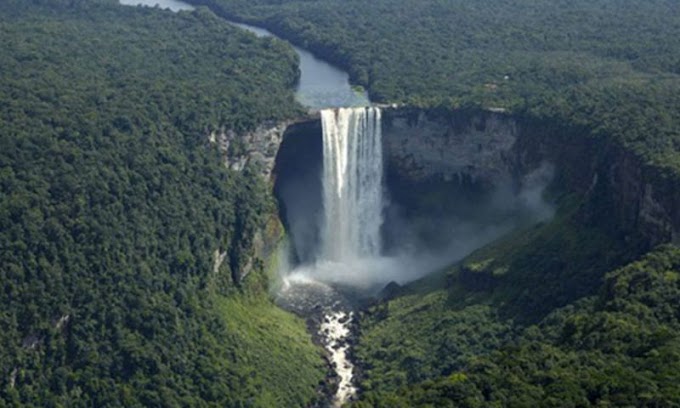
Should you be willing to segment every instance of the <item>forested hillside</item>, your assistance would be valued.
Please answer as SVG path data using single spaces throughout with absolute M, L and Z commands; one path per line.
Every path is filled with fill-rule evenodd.
M 222 164 L 218 152 L 208 146 L 207 133 L 219 126 L 243 131 L 264 120 L 288 118 L 298 112 L 290 87 L 297 77 L 297 59 L 292 49 L 280 41 L 255 38 L 227 25 L 205 9 L 190 14 L 121 6 L 114 1 L 3 0 L 0 4 L 0 38 L 2 43 L 0 103 L 0 406 L 303 406 L 314 397 L 325 368 L 301 321 L 275 308 L 268 299 L 264 264 L 259 266 L 242 282 L 233 282 L 231 273 L 249 260 L 253 231 L 263 228 L 275 207 L 257 171 L 230 172 Z M 229 254 L 218 271 L 213 271 L 215 250 Z
M 537 407 L 608 406 L 676 406 L 680 400 L 680 389 L 677 385 L 680 371 L 680 350 L 678 316 L 680 258 L 677 247 L 667 246 L 652 252 L 639 261 L 607 274 L 597 296 L 587 297 L 568 307 L 556 310 L 539 324 L 530 326 L 514 337 L 510 332 L 507 317 L 487 305 L 469 306 L 459 290 L 449 289 L 450 305 L 441 309 L 448 291 L 434 290 L 426 296 L 411 294 L 382 312 L 383 318 L 371 318 L 372 331 L 382 343 L 369 338 L 366 344 L 370 353 L 397 356 L 398 360 L 385 365 L 393 369 L 383 376 L 384 365 L 371 369 L 370 379 L 389 379 L 387 384 L 375 384 L 375 391 L 369 390 L 357 407 L 411 407 L 415 406 L 470 407 L 532 406 Z M 430 343 L 446 345 L 433 360 L 423 353 L 424 347 L 414 343 L 399 344 L 390 342 L 384 333 L 401 329 L 412 330 L 415 323 L 423 333 L 435 333 L 438 339 L 430 339 Z M 415 308 L 428 309 L 429 318 L 419 320 Z M 393 309 L 396 315 L 385 318 Z
M 412 407 L 421 406 L 454 407 L 674 406 L 680 401 L 677 383 L 680 370 L 680 333 L 678 305 L 680 268 L 677 246 L 665 246 L 649 253 L 642 259 L 618 269 L 613 266 L 624 262 L 636 253 L 598 229 L 575 225 L 572 215 L 563 213 L 550 223 L 515 233 L 474 253 L 459 265 L 402 289 L 400 296 L 372 308 L 363 315 L 357 354 L 363 365 L 363 398 L 358 407 Z
M 253 167 L 237 173 L 227 169 L 206 136 L 217 127 L 245 131 L 265 121 L 290 118 L 303 112 L 291 93 L 298 74 L 296 53 L 282 41 L 257 38 L 234 29 L 203 7 L 191 13 L 119 6 L 116 0 L 3 0 L 0 5 L 0 307 L 0 406 L 307 406 L 318 398 L 326 368 L 302 321 L 274 307 L 268 297 L 269 265 L 252 257 L 255 231 L 274 243 L 282 234 L 270 190 Z M 385 297 L 361 313 L 353 349 L 359 369 L 360 407 L 680 406 L 680 253 L 672 242 L 649 251 L 649 238 L 630 228 L 623 232 L 605 181 L 592 178 L 576 193 L 560 178 L 547 189 L 556 217 L 505 237 L 477 251 L 459 263 L 406 286 L 392 285 Z M 623 150 L 631 172 L 669 195 L 680 188 L 680 4 L 672 0 L 478 0 L 186 0 L 232 18 L 261 25 L 347 69 L 356 83 L 367 87 L 375 101 L 396 102 L 442 111 L 477 112 L 490 108 L 558 132 L 567 144 L 591 141 Z M 249 262 L 256 268 L 241 281 L 239 270 Z M 215 268 L 215 252 L 227 255 Z M 677 201 L 661 199 L 668 209 Z

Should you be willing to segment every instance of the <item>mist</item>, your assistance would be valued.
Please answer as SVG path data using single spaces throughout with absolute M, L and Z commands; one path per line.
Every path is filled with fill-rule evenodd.
M 471 201 L 447 214 L 429 214 L 407 215 L 399 203 L 390 202 L 388 190 L 385 195 L 383 235 L 386 244 L 380 256 L 349 259 L 338 262 L 317 259 L 322 206 L 318 205 L 319 195 L 309 188 L 311 181 L 304 178 L 299 179 L 282 190 L 280 197 L 286 200 L 286 217 L 292 245 L 293 266 L 282 272 L 286 281 L 293 282 L 318 281 L 333 285 L 350 286 L 359 290 L 376 292 L 391 282 L 404 284 L 451 265 L 483 246 L 514 230 L 548 220 L 553 217 L 555 209 L 545 198 L 545 191 L 553 178 L 553 166 L 546 163 L 517 181 L 505 180 L 499 183 L 480 201 Z

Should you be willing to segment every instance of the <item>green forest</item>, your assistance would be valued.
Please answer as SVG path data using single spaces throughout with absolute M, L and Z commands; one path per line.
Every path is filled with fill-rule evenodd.
M 680 405 L 680 351 L 678 251 L 673 244 L 650 250 L 612 221 L 611 205 L 595 198 L 588 202 L 556 185 L 552 195 L 558 209 L 555 219 L 514 233 L 475 252 L 457 264 L 399 289 L 361 314 L 355 357 L 360 367 L 360 398 L 352 407 L 576 407 L 591 406 L 670 407 Z M 546 129 L 573 129 L 573 136 L 619 146 L 639 159 L 644 171 L 652 173 L 674 193 L 680 185 L 680 7 L 675 1 L 568 1 L 490 0 L 477 1 L 337 0 L 191 0 L 195 4 L 208 4 L 227 17 L 265 27 L 348 70 L 354 82 L 367 88 L 373 100 L 436 109 L 494 109 L 528 120 L 552 124 Z M 601 221 L 586 221 L 585 212 L 601 214 Z
M 680 252 L 676 246 L 663 246 L 620 268 L 613 265 L 625 263 L 637 253 L 627 243 L 615 240 L 616 234 L 605 234 L 601 228 L 585 228 L 575 223 L 573 210 L 563 209 L 552 222 L 517 232 L 475 252 L 458 265 L 403 288 L 398 297 L 374 306 L 363 314 L 357 354 L 363 365 L 362 399 L 353 405 L 360 407 L 406 407 L 425 406 L 448 407 L 568 407 L 601 406 L 672 407 L 680 402 L 680 389 L 677 385 L 680 362 L 679 295 Z M 493 286 L 481 287 L 475 283 L 474 275 L 493 276 Z
M 287 44 L 271 39 L 260 40 L 231 27 L 206 10 L 175 14 L 146 8 L 122 7 L 113 1 L 41 1 L 7 0 L 0 2 L 0 36 L 2 44 L 0 104 L 0 406 L 70 407 L 139 406 L 301 406 L 313 398 L 326 370 L 319 352 L 307 333 L 304 322 L 276 308 L 269 299 L 264 264 L 239 283 L 231 275 L 250 259 L 253 232 L 270 222 L 276 206 L 255 169 L 237 173 L 226 170 L 217 150 L 208 146 L 207 135 L 214 126 L 245 130 L 263 121 L 290 117 L 298 112 L 290 87 L 297 77 L 297 57 Z M 218 249 L 229 256 L 217 273 L 213 272 L 213 254 Z M 276 366 L 269 363 L 272 353 L 279 355 Z
M 271 299 L 276 259 L 255 259 L 254 236 L 261 231 L 274 245 L 285 239 L 271 185 L 260 177 L 260 169 L 229 170 L 207 136 L 216 129 L 249 130 L 264 122 L 287 120 L 305 114 L 292 93 L 299 75 L 297 54 L 285 41 L 254 36 L 232 27 L 218 16 L 262 26 L 348 71 L 353 82 L 368 89 L 372 100 L 446 111 L 491 109 L 558 128 L 579 129 L 585 139 L 609 142 L 629 152 L 671 192 L 680 190 L 680 5 L 676 0 L 370 0 L 186 0 L 199 8 L 178 13 L 152 8 L 119 6 L 116 0 L 1 0 L 0 5 L 0 361 L 0 407 L 187 407 L 322 407 L 329 367 L 303 320 L 276 307 Z M 649 249 L 640 237 L 611 222 L 609 205 L 553 185 L 548 193 L 557 208 L 555 218 L 516 231 L 476 251 L 458 263 L 395 290 L 360 312 L 352 354 L 359 369 L 359 396 L 349 407 L 680 407 L 680 249 L 670 241 Z M 241 272 L 247 263 L 256 266 L 243 278 Z M 227 255 L 215 268 L 215 252 Z
M 373 101 L 446 108 L 472 107 L 497 108 L 571 124 L 588 124 L 600 134 L 615 138 L 640 154 L 648 162 L 680 172 L 680 158 L 677 154 L 680 138 L 677 125 L 680 121 L 680 24 L 677 2 L 665 0 L 578 0 L 574 1 L 534 0 L 426 0 L 415 3 L 408 0 L 378 0 L 369 2 L 358 0 L 188 0 L 193 4 L 209 4 L 226 16 L 262 26 L 348 70 L 353 81 L 367 88 Z

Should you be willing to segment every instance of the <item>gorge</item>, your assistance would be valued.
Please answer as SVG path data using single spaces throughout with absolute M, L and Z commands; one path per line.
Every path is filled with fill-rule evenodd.
M 381 120 L 382 144 L 364 171 L 375 175 L 365 179 L 335 181 L 336 167 L 330 175 L 325 160 L 334 153 L 329 147 L 348 147 L 340 144 L 328 146 L 326 127 L 335 125 L 327 119 L 343 116 L 349 118 L 350 111 L 322 112 L 325 120 L 313 119 L 291 125 L 284 133 L 273 171 L 275 193 L 281 205 L 283 221 L 290 233 L 294 260 L 303 265 L 336 258 L 360 259 L 369 253 L 371 261 L 353 269 L 335 277 L 323 267 L 315 273 L 326 282 L 348 283 L 366 288 L 377 288 L 391 281 L 404 283 L 458 259 L 484 243 L 514 228 L 549 219 L 553 210 L 540 196 L 553 179 L 554 168 L 546 158 L 523 164 L 518 163 L 517 140 L 521 139 L 514 121 L 502 114 L 487 112 L 466 115 L 440 116 L 408 108 L 388 108 L 379 109 Z M 362 184 L 373 191 L 372 195 L 349 190 L 350 196 L 358 199 L 355 207 L 339 200 L 340 192 L 333 201 L 328 198 L 328 185 L 337 190 L 341 182 Z M 356 166 L 351 156 L 346 162 L 331 160 L 333 166 Z M 346 167 L 353 170 L 347 177 L 358 174 L 355 167 Z M 354 210 L 361 213 L 347 218 Z
M 312 331 L 318 331 L 340 377 L 334 403 L 339 406 L 357 392 L 346 336 L 355 316 L 354 306 L 342 293 L 344 286 L 374 294 L 391 282 L 405 284 L 448 265 L 509 232 L 551 219 L 556 203 L 565 193 L 574 194 L 584 201 L 579 211 L 584 222 L 596 225 L 613 224 L 642 249 L 677 238 L 679 221 L 673 192 L 643 166 L 619 146 L 590 138 L 590 130 L 491 109 L 438 110 L 399 106 L 328 110 L 323 108 L 368 105 L 368 99 L 351 91 L 347 74 L 321 62 L 302 49 L 295 48 L 301 59 L 301 75 L 297 89 L 297 99 L 311 110 L 308 116 L 282 123 L 266 123 L 245 134 L 222 129 L 209 137 L 224 152 L 226 164 L 235 171 L 254 164 L 265 178 L 271 178 L 290 245 L 290 267 L 282 270 L 284 285 L 277 297 L 281 305 L 313 320 Z M 490 277 L 460 275 L 473 286 L 488 287 Z M 271 36 L 268 31 L 238 23 L 242 27 L 260 36 Z M 613 223 L 600 213 L 601 208 L 611 208 L 616 219 Z M 569 298 L 590 293 L 586 286 L 571 294 Z M 543 200 L 548 188 L 553 204 Z
M 0 85 L 0 300 L 0 406 L 174 406 L 360 408 L 566 406 L 677 406 L 680 398 L 680 158 L 677 6 L 664 1 L 577 0 L 562 3 L 521 0 L 478 2 L 389 0 L 372 2 L 284 0 L 6 0 L 0 3 L 0 24 L 6 38 Z M 301 48 L 338 65 L 328 65 Z

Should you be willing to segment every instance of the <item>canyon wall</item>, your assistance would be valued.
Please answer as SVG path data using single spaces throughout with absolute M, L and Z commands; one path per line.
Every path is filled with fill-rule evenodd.
M 466 179 L 473 183 L 491 185 L 515 176 L 516 168 L 514 149 L 519 135 L 517 125 L 511 117 L 502 114 L 490 112 L 448 112 L 428 111 L 412 108 L 393 108 L 384 110 L 383 128 L 385 155 L 387 167 L 401 176 L 415 182 L 436 179 L 451 181 Z
M 383 143 L 388 179 L 396 177 L 412 186 L 429 185 L 449 189 L 464 186 L 483 191 L 507 182 L 519 189 L 527 176 L 547 163 L 554 169 L 554 185 L 559 191 L 584 198 L 580 210 L 584 222 L 606 224 L 614 228 L 626 239 L 639 239 L 647 246 L 680 240 L 680 190 L 677 179 L 662 175 L 659 169 L 645 164 L 632 152 L 614 142 L 612 138 L 594 137 L 588 129 L 552 120 L 479 109 L 463 110 L 431 110 L 393 106 L 383 108 Z M 209 138 L 225 153 L 225 163 L 234 170 L 241 170 L 248 162 L 257 165 L 262 176 L 272 181 L 293 161 L 295 169 L 286 176 L 294 175 L 309 162 L 319 167 L 319 159 L 309 156 L 317 154 L 321 128 L 318 112 L 295 121 L 267 124 L 244 134 L 227 131 L 213 132 Z
M 441 111 L 402 107 L 385 110 L 384 130 L 387 166 L 402 177 L 417 182 L 435 179 L 448 180 L 484 185 L 494 185 L 508 179 L 519 185 L 526 176 L 547 162 L 554 167 L 555 184 L 561 191 L 583 196 L 582 214 L 585 222 L 607 223 L 629 239 L 640 239 L 648 246 L 680 240 L 680 185 L 675 177 L 664 175 L 660 169 L 644 163 L 642 159 L 610 138 L 593 136 L 589 129 L 547 119 L 541 120 L 528 116 L 481 110 Z
M 219 150 L 222 154 L 225 166 L 234 171 L 241 172 L 248 166 L 256 170 L 267 183 L 273 184 L 277 173 L 275 169 L 277 163 L 285 162 L 289 164 L 283 172 L 284 176 L 293 179 L 299 179 L 299 171 L 312 165 L 318 168 L 321 156 L 320 145 L 321 122 L 318 116 L 311 116 L 289 121 L 264 123 L 252 130 L 245 132 L 238 132 L 228 129 L 220 129 L 206 133 L 209 145 Z M 223 268 L 228 268 L 232 282 L 238 285 L 255 269 L 266 267 L 272 259 L 285 234 L 281 214 L 270 214 L 263 225 L 250 236 L 241 238 L 241 242 L 248 247 L 243 249 L 244 259 L 230 261 L 228 253 L 218 247 L 213 253 L 213 271 L 216 275 Z M 309 178 L 301 181 L 309 185 L 320 181 Z M 284 226 L 290 231 L 290 225 Z M 283 207 L 278 211 L 285 212 Z
M 223 155 L 225 166 L 235 171 L 241 171 L 248 165 L 256 166 L 256 168 L 265 179 L 269 179 L 275 164 L 275 157 L 282 142 L 284 133 L 292 123 L 288 122 L 268 122 L 260 125 L 255 129 L 245 132 L 237 132 L 231 129 L 222 128 L 209 133 L 208 139 L 211 144 L 217 146 Z

